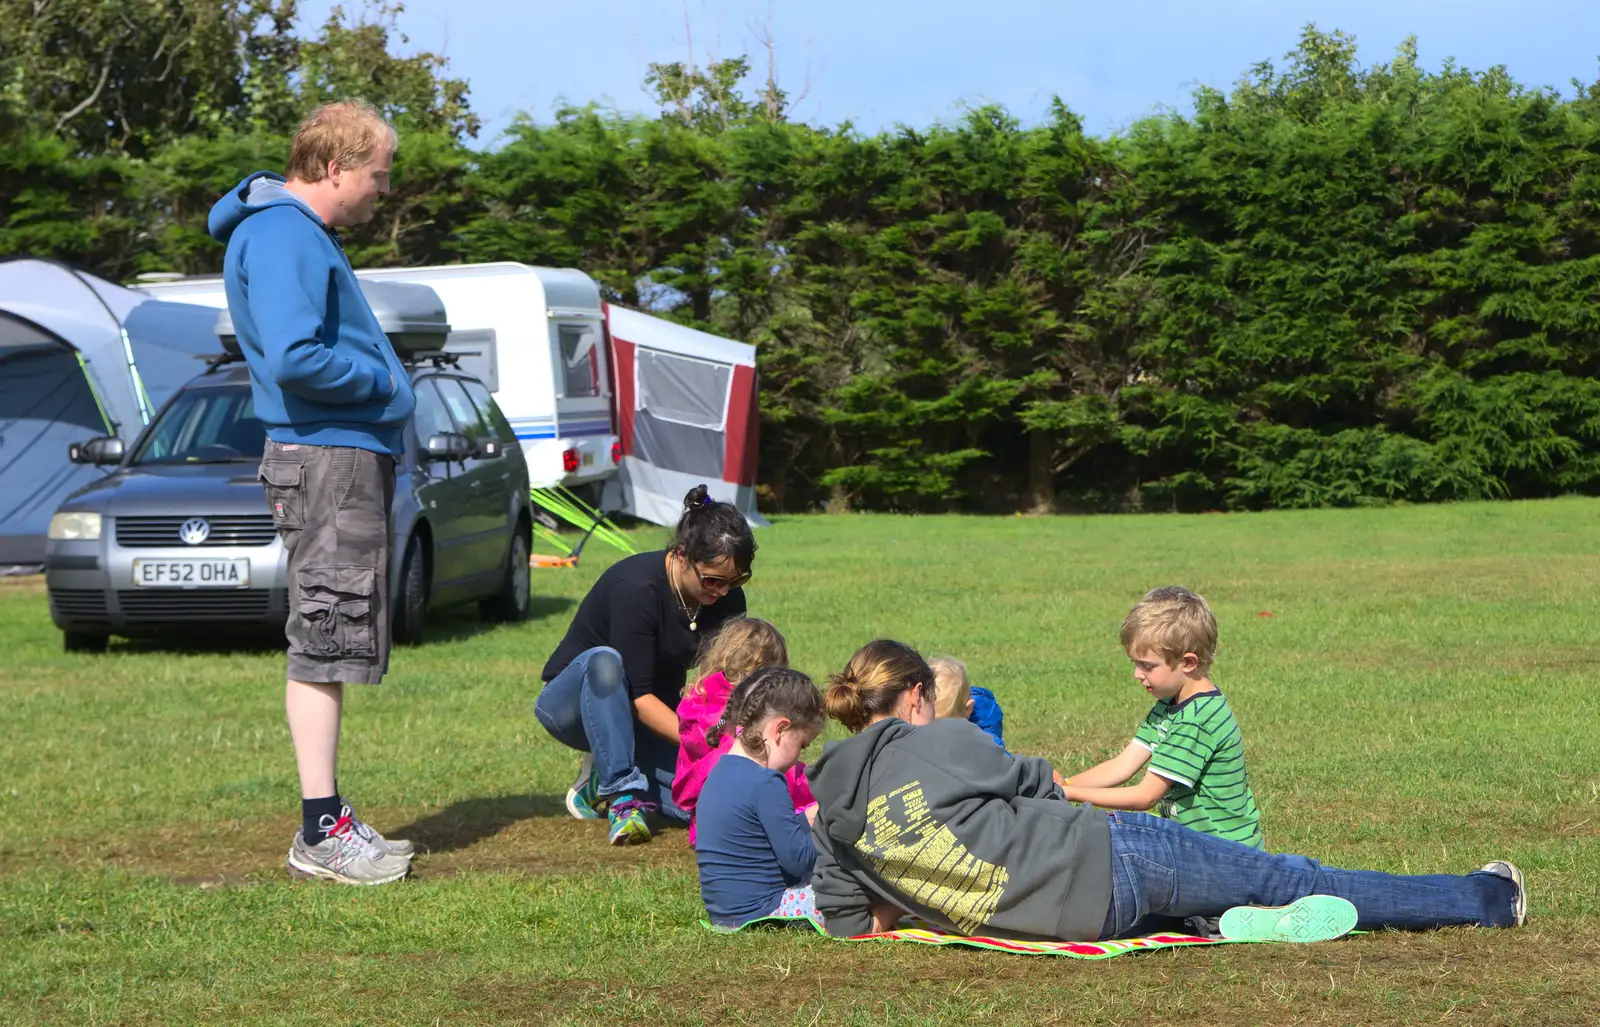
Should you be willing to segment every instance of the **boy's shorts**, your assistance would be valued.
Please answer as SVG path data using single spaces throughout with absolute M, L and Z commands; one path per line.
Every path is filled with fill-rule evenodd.
M 395 487 L 394 457 L 357 448 L 282 444 L 268 439 L 258 475 L 288 558 L 287 678 L 308 683 L 380 683 L 387 669 L 391 638 L 388 577 L 390 515 Z

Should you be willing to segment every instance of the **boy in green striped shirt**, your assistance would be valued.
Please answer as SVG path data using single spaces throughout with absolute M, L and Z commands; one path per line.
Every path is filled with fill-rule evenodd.
M 1134 664 L 1134 677 L 1157 701 L 1127 747 L 1118 755 L 1066 781 L 1067 799 L 1110 809 L 1143 811 L 1159 806 L 1159 814 L 1187 827 L 1263 849 L 1259 814 L 1248 781 L 1240 729 L 1225 698 L 1208 677 L 1217 642 L 1217 623 L 1205 600 L 1187 589 L 1171 586 L 1152 590 L 1133 608 L 1122 625 L 1120 641 Z M 1148 769 L 1140 783 L 1127 784 L 1143 767 Z

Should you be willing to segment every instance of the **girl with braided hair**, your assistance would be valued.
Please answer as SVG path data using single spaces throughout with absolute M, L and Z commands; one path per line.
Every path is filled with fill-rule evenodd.
M 809 676 L 784 667 L 764 665 L 733 689 L 721 720 L 707 732 L 706 745 L 716 750 L 725 734 L 733 735 L 733 744 L 707 774 L 697 808 L 696 856 L 703 900 L 711 920 L 719 926 L 735 927 L 770 915 L 816 915 L 810 882 L 815 855 L 810 829 L 816 807 L 804 814 L 796 810 L 784 776 L 824 725 L 823 699 Z

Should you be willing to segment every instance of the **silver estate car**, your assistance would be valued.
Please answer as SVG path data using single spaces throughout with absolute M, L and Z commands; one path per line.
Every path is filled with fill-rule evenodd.
M 72 460 L 114 468 L 105 478 L 72 494 L 61 505 L 50 523 L 44 567 L 51 613 L 69 651 L 105 651 L 110 636 L 212 635 L 225 630 L 282 631 L 287 616 L 286 559 L 257 476 L 266 432 L 254 413 L 247 368 L 237 357 L 223 356 L 177 392 L 129 448 L 116 438 L 99 438 L 71 446 Z M 406 454 L 397 460 L 390 573 L 396 641 L 419 642 L 431 608 L 476 601 L 488 619 L 515 620 L 528 615 L 532 513 L 527 466 L 514 432 L 480 380 L 457 370 L 452 357 L 438 353 L 409 361 L 417 402 Z

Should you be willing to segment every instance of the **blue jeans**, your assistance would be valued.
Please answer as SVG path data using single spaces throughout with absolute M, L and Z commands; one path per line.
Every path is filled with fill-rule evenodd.
M 1380 872 L 1333 869 L 1305 856 L 1272 853 L 1189 829 L 1171 820 L 1135 812 L 1110 812 L 1113 897 L 1101 938 L 1138 937 L 1168 918 L 1215 917 L 1238 905 L 1281 906 L 1311 894 L 1335 895 L 1349 900 L 1358 910 L 1357 930 L 1389 929 L 1423 930 L 1452 925 L 1513 926 L 1515 886 L 1505 878 L 1484 872 L 1455 875 L 1396 876 Z
M 593 754 L 600 796 L 608 797 L 625 794 L 656 804 L 661 813 L 671 819 L 687 823 L 688 817 L 671 799 L 671 785 L 676 769 L 678 745 L 655 734 L 637 721 L 619 653 L 608 647 L 596 647 L 580 654 L 542 689 L 535 703 L 535 717 L 551 736 L 568 747 Z

